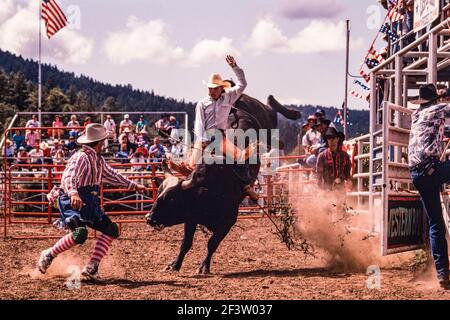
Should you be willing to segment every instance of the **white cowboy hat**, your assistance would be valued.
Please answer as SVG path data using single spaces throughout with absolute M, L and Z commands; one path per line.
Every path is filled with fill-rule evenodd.
M 80 144 L 87 144 L 104 140 L 108 137 L 108 134 L 104 126 L 98 123 L 91 123 L 86 126 L 85 134 L 81 136 L 76 141 Z
M 40 145 L 40 149 L 44 150 L 48 149 L 49 146 L 48 145 L 46 142 L 41 142 Z
M 223 80 L 220 74 L 211 74 L 208 81 L 206 82 L 206 86 L 209 88 L 225 87 L 226 88 L 230 87 L 230 83 Z

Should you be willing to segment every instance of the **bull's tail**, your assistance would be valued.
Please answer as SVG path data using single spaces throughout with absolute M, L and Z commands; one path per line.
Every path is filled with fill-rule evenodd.
M 298 111 L 289 109 L 284 106 L 280 103 L 271 95 L 267 98 L 267 105 L 273 108 L 273 109 L 287 118 L 291 120 L 297 120 L 301 118 L 301 113 Z

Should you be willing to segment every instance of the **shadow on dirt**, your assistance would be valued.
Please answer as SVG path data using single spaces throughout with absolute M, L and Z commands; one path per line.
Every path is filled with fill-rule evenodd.
M 144 281 L 135 280 L 121 279 L 106 279 L 99 281 L 83 281 L 83 283 L 88 284 L 92 284 L 97 286 L 101 286 L 116 285 L 123 288 L 128 288 L 130 289 L 143 287 L 150 286 L 164 285 L 168 286 L 186 288 L 192 288 L 196 287 L 187 283 L 176 281 L 169 280 L 167 281 L 158 281 L 154 280 Z
M 248 278 L 255 277 L 255 278 L 272 276 L 273 277 L 295 277 L 299 276 L 306 277 L 315 277 L 317 276 L 331 278 L 341 278 L 348 277 L 350 273 L 341 273 L 334 271 L 330 269 L 322 268 L 299 268 L 301 269 L 283 270 L 255 270 L 251 271 L 226 274 L 221 277 L 226 278 Z

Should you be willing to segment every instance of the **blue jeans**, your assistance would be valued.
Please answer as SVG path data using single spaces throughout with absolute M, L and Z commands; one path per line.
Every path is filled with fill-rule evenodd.
M 315 170 L 316 170 L 317 158 L 317 156 L 315 155 L 310 155 L 306 160 L 306 165 L 309 167 L 314 169 Z
M 448 250 L 446 238 L 446 229 L 443 217 L 440 196 L 441 186 L 442 184 L 450 181 L 450 161 L 440 162 L 433 167 L 435 171 L 430 175 L 424 174 L 420 174 L 416 171 L 411 171 L 411 175 L 414 185 L 421 195 L 422 201 L 427 214 L 429 225 L 429 232 L 432 252 L 439 280 L 440 279 L 446 279 L 449 275 L 449 267 Z

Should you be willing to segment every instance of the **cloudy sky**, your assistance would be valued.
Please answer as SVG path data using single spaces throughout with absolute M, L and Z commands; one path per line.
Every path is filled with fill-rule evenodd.
M 62 30 L 49 40 L 43 35 L 43 62 L 55 64 L 63 70 L 88 75 L 98 80 L 114 84 L 131 84 L 136 88 L 154 91 L 158 94 L 194 102 L 205 96 L 206 91 L 202 81 L 207 79 L 210 73 L 219 72 L 227 79 L 233 76 L 224 59 L 226 53 L 234 54 L 238 63 L 245 71 L 249 83 L 247 93 L 265 101 L 268 94 L 273 94 L 284 103 L 308 103 L 329 106 L 341 106 L 344 92 L 345 42 L 345 19 L 351 20 L 351 73 L 357 73 L 366 52 L 381 22 L 379 18 L 384 13 L 375 0 L 229 0 L 225 2 L 215 2 L 204 0 L 181 1 L 177 0 L 57 0 L 71 23 L 70 27 Z M 31 58 L 38 58 L 39 0 L 0 0 L 0 48 Z M 364 101 L 350 97 L 350 108 L 358 109 L 368 108 Z

